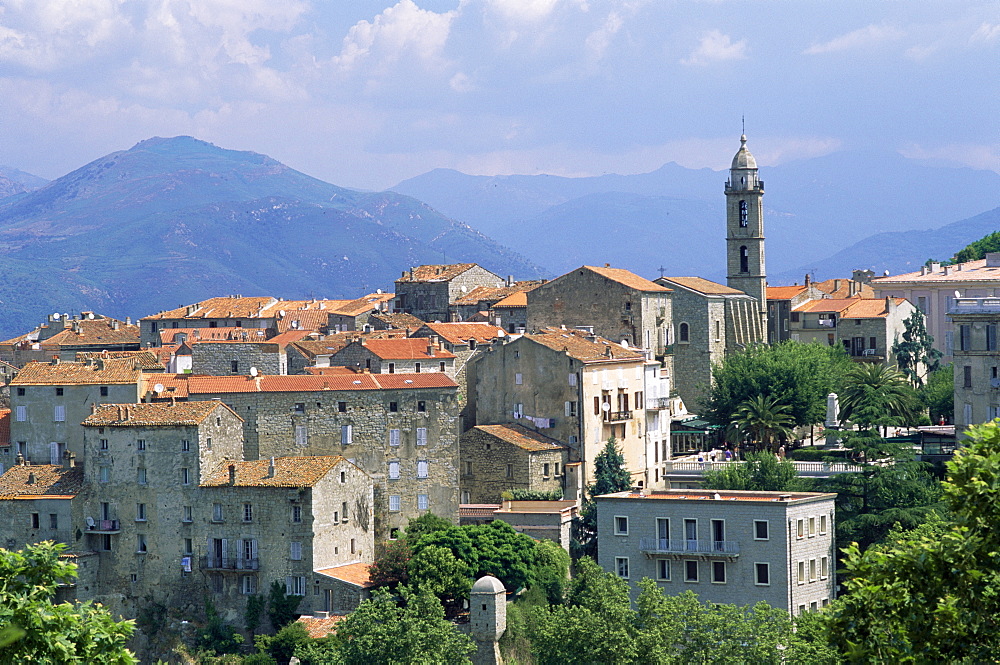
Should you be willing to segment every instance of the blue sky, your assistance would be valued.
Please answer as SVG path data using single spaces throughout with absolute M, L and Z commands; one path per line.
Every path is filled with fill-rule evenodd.
M 1000 7 L 995 0 L 893 2 L 596 0 L 103 0 L 3 0 L 0 13 L 0 162 L 50 178 L 151 136 L 192 135 L 224 147 L 264 152 L 295 168 L 338 185 L 377 189 L 440 166 L 477 174 L 536 173 L 579 175 L 646 172 L 672 160 L 689 167 L 725 168 L 737 146 L 743 114 L 752 148 L 762 167 L 847 149 L 893 150 L 910 157 L 1000 171 Z

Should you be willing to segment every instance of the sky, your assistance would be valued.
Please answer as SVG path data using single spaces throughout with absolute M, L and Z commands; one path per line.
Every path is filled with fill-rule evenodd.
M 967 1 L 669 0 L 0 0 L 0 163 L 51 179 L 152 136 L 191 135 L 223 147 L 265 153 L 296 169 L 341 186 L 378 190 L 437 167 L 475 174 L 547 173 L 570 176 L 649 172 L 670 161 L 692 168 L 726 169 L 737 147 L 743 123 L 759 165 L 774 165 L 843 150 L 888 150 L 937 163 L 1000 171 L 1000 7 L 995 0 Z

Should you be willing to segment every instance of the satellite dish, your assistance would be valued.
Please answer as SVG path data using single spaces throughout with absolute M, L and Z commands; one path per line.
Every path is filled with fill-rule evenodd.
M 621 343 L 621 346 L 624 348 L 628 349 L 629 347 L 629 343 L 627 339 L 623 339 Z
M 165 389 L 164 385 L 160 383 L 156 383 L 153 388 L 153 391 L 155 395 L 159 395 L 163 393 Z
M 59 320 L 61 316 L 61 314 L 57 312 L 58 313 L 53 313 L 52 318 L 54 320 Z
M 89 530 L 94 528 L 96 523 L 95 522 L 94 518 L 88 516 L 85 520 Z
M 500 338 L 505 336 L 506 334 L 506 332 L 502 329 L 498 329 L 497 332 L 497 337 Z
M 960 292 L 959 290 L 955 290 L 954 293 L 955 298 L 960 298 L 962 297 Z
M 250 367 L 249 373 L 251 377 L 257 377 L 259 373 L 257 368 L 255 366 L 251 366 L 253 367 Z
M 603 402 L 601 408 L 604 412 L 609 412 L 611 409 L 610 403 L 606 402 Z
M 279 310 L 278 314 L 279 318 L 284 318 L 286 314 L 285 310 Z
M 992 378 L 991 381 L 991 387 L 996 388 L 1000 388 L 1000 378 Z

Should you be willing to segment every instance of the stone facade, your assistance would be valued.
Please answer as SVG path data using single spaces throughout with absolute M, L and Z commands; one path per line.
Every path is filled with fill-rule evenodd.
M 49 315 L 47 321 L 28 333 L 0 343 L 0 360 L 19 368 L 29 362 L 47 362 L 55 358 L 64 361 L 74 361 L 78 352 L 126 351 L 139 349 L 139 328 L 128 319 L 124 322 L 90 312 L 82 312 L 76 316 L 66 313 Z
M 429 322 L 450 320 L 449 305 L 458 298 L 481 286 L 497 287 L 505 283 L 503 278 L 475 264 L 433 265 L 424 265 L 403 272 L 401 278 L 395 281 L 395 310 L 411 314 L 421 320 Z
M 763 211 L 764 182 L 759 179 L 756 161 L 746 146 L 746 135 L 741 137 L 741 146 L 732 161 L 730 176 L 725 185 L 727 213 L 727 285 L 754 298 L 760 318 L 760 331 L 767 331 L 765 245 Z
M 831 345 L 842 344 L 847 352 L 854 360 L 870 362 L 896 363 L 890 348 L 902 335 L 905 330 L 904 321 L 918 310 L 909 302 L 900 298 L 870 299 L 864 298 L 824 299 L 809 301 L 792 310 L 790 328 L 791 339 L 803 342 L 815 342 Z
M 443 348 L 439 339 L 425 339 L 404 338 L 379 340 L 360 339 L 349 344 L 331 355 L 329 359 L 330 366 L 343 366 L 378 374 L 390 373 L 443 373 L 454 379 L 455 372 L 455 355 Z
M 527 292 L 527 329 L 534 332 L 546 327 L 568 326 L 589 329 L 601 337 L 650 350 L 657 356 L 663 356 L 672 340 L 670 290 L 623 269 L 604 267 L 583 266 Z
M 279 375 L 288 373 L 287 359 L 285 348 L 279 344 L 263 342 L 209 342 L 203 341 L 191 346 L 191 373 L 215 375 L 249 374 L 252 367 L 256 368 L 260 374 Z
M 796 615 L 823 608 L 835 597 L 835 494 L 759 492 L 668 490 L 644 494 L 620 493 L 596 497 L 599 540 L 598 561 L 603 568 L 629 581 L 634 598 L 638 591 L 635 583 L 642 578 L 654 579 L 667 595 L 693 590 L 702 602 L 750 605 L 762 601 Z
M 546 539 L 557 543 L 569 551 L 572 534 L 572 522 L 579 514 L 580 503 L 576 500 L 548 501 L 528 501 L 504 500 L 498 510 L 493 513 L 495 519 L 506 522 L 518 532 L 526 534 L 537 540 Z
M 953 301 L 949 316 L 955 330 L 953 353 L 954 370 L 954 414 L 955 432 L 961 434 L 971 425 L 986 422 L 1000 416 L 1000 353 L 997 336 L 1000 319 L 1000 298 L 958 298 Z
M 74 533 L 81 523 L 73 511 L 75 506 L 73 500 L 83 486 L 83 468 L 72 465 L 73 458 L 68 458 L 64 465 L 30 465 L 26 463 L 12 466 L 0 478 L 0 523 L 5 524 L 0 546 L 9 549 L 19 549 L 25 545 L 48 540 L 69 543 L 75 542 Z
M 460 438 L 461 474 L 460 479 L 461 503 L 500 503 L 503 491 L 515 489 L 546 492 L 562 490 L 563 470 L 568 459 L 568 449 L 560 442 L 516 424 L 476 426 L 464 433 Z

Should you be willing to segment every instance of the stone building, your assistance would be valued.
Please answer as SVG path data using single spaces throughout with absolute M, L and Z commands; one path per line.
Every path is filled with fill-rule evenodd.
M 11 444 L 10 433 L 11 409 L 0 409 L 0 474 L 14 462 L 14 457 Z
M 875 362 L 894 364 L 895 360 L 890 348 L 905 330 L 904 321 L 918 310 L 903 298 L 870 299 L 857 297 L 847 299 L 824 299 L 808 301 L 798 306 L 791 312 L 790 325 L 790 335 L 793 340 L 804 342 L 816 342 L 831 345 L 842 344 L 849 355 L 856 361 Z
M 13 417 L 10 428 L 10 434 L 15 453 L 35 463 L 61 464 L 64 452 L 71 452 L 83 461 L 83 430 L 79 424 L 91 413 L 91 405 L 110 403 L 130 403 L 138 401 L 143 373 L 142 363 L 134 358 L 108 359 L 99 358 L 89 362 L 32 362 L 25 365 L 10 386 Z
M 1000 297 L 983 297 L 979 298 L 957 298 L 953 300 L 948 315 L 955 330 L 953 350 L 954 376 L 954 432 L 961 434 L 970 425 L 984 423 L 1000 416 L 1000 353 L 997 334 L 1000 321 Z
M 191 371 L 195 374 L 224 375 L 249 373 L 251 367 L 255 367 L 260 374 L 284 375 L 288 373 L 288 364 L 285 346 L 279 343 L 271 342 L 219 341 L 202 341 L 191 346 Z
M 725 355 L 764 341 L 764 334 L 757 301 L 741 291 L 698 277 L 661 277 L 655 282 L 671 289 L 673 324 L 676 336 L 672 355 L 674 388 L 689 408 L 697 409 L 700 401 L 711 385 L 713 364 L 721 363 Z
M 747 140 L 743 134 L 740 148 L 734 157 L 731 165 L 730 176 L 725 185 L 727 212 L 727 285 L 755 299 L 760 320 L 761 340 L 767 328 L 767 309 L 764 222 L 763 217 L 763 206 L 764 182 L 759 179 L 756 161 L 746 146 Z
M 531 501 L 503 500 L 499 508 L 493 512 L 493 518 L 508 523 L 515 531 L 528 535 L 537 540 L 547 539 L 555 542 L 568 551 L 571 545 L 573 520 L 579 516 L 580 504 L 579 500 Z
M 655 580 L 667 595 L 693 590 L 702 602 L 747 606 L 762 601 L 796 615 L 824 608 L 835 596 L 835 494 L 798 492 L 697 491 L 686 489 L 637 493 L 623 492 L 596 497 L 598 532 L 598 561 L 603 569 L 629 581 L 634 598 L 638 592 L 635 582 L 646 577 Z
M 504 491 L 515 489 L 545 492 L 562 491 L 563 470 L 568 459 L 568 448 L 559 441 L 517 424 L 474 426 L 460 437 L 461 473 L 460 478 L 461 504 L 500 503 Z
M 407 338 L 377 339 L 363 338 L 353 341 L 331 355 L 328 362 L 332 366 L 344 366 L 378 374 L 409 373 L 443 373 L 454 379 L 455 373 L 455 354 L 445 349 L 437 337 L 428 338 Z
M 328 321 L 329 330 L 333 332 L 341 332 L 365 330 L 371 316 L 380 313 L 388 313 L 395 298 L 394 294 L 378 293 L 370 294 L 335 307 L 329 314 Z
M 368 319 L 366 324 L 369 329 L 373 331 L 391 330 L 410 331 L 416 330 L 422 326 L 425 322 L 410 314 L 403 312 L 381 312 L 371 314 Z
M 553 326 L 586 328 L 605 338 L 649 350 L 657 356 L 663 356 L 672 340 L 670 290 L 621 268 L 606 267 L 583 266 L 527 292 L 527 330 L 534 331 Z
M 479 286 L 464 294 L 452 302 L 449 307 L 451 315 L 449 320 L 453 322 L 463 322 L 471 320 L 482 312 L 487 312 L 499 302 L 516 293 L 523 293 L 536 287 L 541 284 L 544 280 L 514 281 L 512 277 L 508 277 L 507 281 L 499 286 Z
M 309 367 L 329 367 L 331 356 L 353 342 L 363 339 L 393 339 L 406 337 L 407 333 L 403 330 L 377 330 L 369 332 L 353 332 L 328 334 L 318 339 L 299 340 L 289 343 L 285 348 L 288 374 L 306 374 Z M 418 321 L 417 327 L 423 323 Z
M 8 468 L 0 477 L 0 523 L 5 524 L 0 545 L 7 549 L 19 549 L 26 545 L 48 540 L 67 543 L 75 543 L 74 532 L 82 527 L 82 522 L 73 511 L 73 501 L 84 485 L 83 469 L 75 464 L 75 458 L 67 457 L 62 465 L 32 465 L 23 461 Z
M 90 312 L 83 312 L 79 315 L 51 314 L 46 322 L 30 332 L 0 343 L 0 360 L 19 368 L 29 362 L 47 362 L 55 357 L 64 361 L 74 361 L 78 352 L 125 351 L 139 349 L 139 328 L 128 320 L 124 322 Z
M 956 296 L 964 298 L 978 298 L 1000 296 L 1000 253 L 988 253 L 985 259 L 970 261 L 949 266 L 932 263 L 914 272 L 872 279 L 871 284 L 877 298 L 893 297 L 904 298 L 913 304 L 925 314 L 928 333 L 934 338 L 934 347 L 944 354 L 943 363 L 952 362 L 952 355 L 957 342 L 953 339 L 954 327 L 948 315 Z
M 376 479 L 376 513 L 380 537 L 391 528 L 404 527 L 407 521 L 429 511 L 457 521 L 458 507 L 459 466 L 457 385 L 445 373 L 416 374 L 372 374 L 235 377 L 186 376 L 172 377 L 185 386 L 174 393 L 193 401 L 222 400 L 244 419 L 244 458 L 250 460 L 281 456 L 318 455 L 341 455 L 353 461 Z
M 478 423 L 483 425 L 515 423 L 532 426 L 549 437 L 568 444 L 570 461 L 584 462 L 584 483 L 592 482 L 593 461 L 610 437 L 614 437 L 621 448 L 628 468 L 637 484 L 647 485 L 654 451 L 648 449 L 644 429 L 646 422 L 644 391 L 645 354 L 641 350 L 629 348 L 580 330 L 546 329 L 540 333 L 523 335 L 508 342 L 496 344 L 476 360 L 476 406 Z
M 768 344 L 774 344 L 791 339 L 790 325 L 792 310 L 809 301 L 823 298 L 826 294 L 811 283 L 810 275 L 806 275 L 803 285 L 767 287 L 768 313 Z
M 490 309 L 488 315 L 488 321 L 512 334 L 524 333 L 527 329 L 528 321 L 527 296 L 525 290 L 513 294 L 494 304 Z
M 449 307 L 451 303 L 480 286 L 497 287 L 505 283 L 503 278 L 473 263 L 444 265 L 422 265 L 403 272 L 401 277 L 395 281 L 396 300 L 394 307 L 396 311 L 408 313 L 424 321 L 449 321 Z

